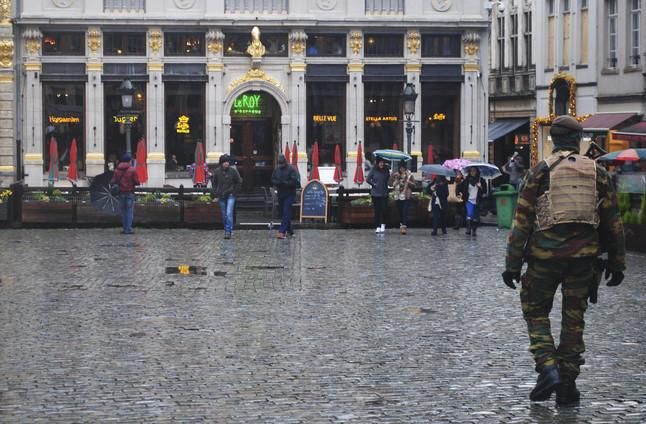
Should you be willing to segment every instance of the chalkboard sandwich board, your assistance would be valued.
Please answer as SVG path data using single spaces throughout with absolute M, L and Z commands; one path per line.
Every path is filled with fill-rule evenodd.
M 328 208 L 329 196 L 328 191 L 324 184 L 317 180 L 310 180 L 301 191 L 301 196 L 300 221 L 302 222 L 303 218 L 322 219 L 327 223 Z

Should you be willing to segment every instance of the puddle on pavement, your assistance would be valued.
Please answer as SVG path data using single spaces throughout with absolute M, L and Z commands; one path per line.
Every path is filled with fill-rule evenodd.
M 284 266 L 264 265 L 250 265 L 252 266 L 248 266 L 245 268 L 252 269 L 262 269 L 269 270 L 282 269 L 286 268 Z
M 221 277 L 225 277 L 227 274 L 227 272 L 221 271 L 215 271 L 214 274 L 214 276 Z
M 437 312 L 433 310 L 428 308 L 418 307 L 408 307 L 406 310 L 409 312 L 419 314 L 429 314 Z
M 207 275 L 207 271 L 206 267 L 201 266 L 180 265 L 173 267 L 165 267 L 165 273 L 171 275 L 175 274 L 186 275 Z

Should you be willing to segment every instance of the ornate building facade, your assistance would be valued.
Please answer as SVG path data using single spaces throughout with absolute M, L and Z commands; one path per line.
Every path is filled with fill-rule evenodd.
M 352 186 L 359 145 L 366 153 L 395 146 L 416 156 L 419 163 L 465 156 L 487 161 L 487 135 L 488 25 L 487 12 L 480 0 L 309 0 L 305 1 L 177 0 L 25 0 L 0 2 L 14 8 L 15 23 L 3 26 L 0 36 L 0 117 L 4 121 L 0 135 L 0 167 L 4 180 L 23 178 L 29 186 L 46 186 L 52 163 L 51 140 L 55 138 L 62 185 L 74 143 L 78 167 L 82 178 L 102 173 L 129 148 L 134 153 L 138 140 L 145 139 L 150 187 L 185 183 L 199 145 L 204 149 L 208 163 L 214 163 L 225 153 L 233 155 L 248 188 L 264 185 L 279 153 L 296 149 L 301 178 L 308 178 L 314 144 L 319 148 L 319 166 L 332 165 L 340 151 L 345 186 Z M 401 96 L 405 83 L 412 83 L 418 93 L 410 144 L 407 139 Z M 124 79 L 132 82 L 133 105 L 124 111 L 120 88 Z

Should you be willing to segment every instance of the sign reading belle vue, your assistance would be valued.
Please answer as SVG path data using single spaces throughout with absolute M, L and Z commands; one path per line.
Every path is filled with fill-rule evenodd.
M 301 223 L 304 218 L 314 218 L 323 219 L 326 224 L 329 200 L 329 196 L 328 191 L 324 184 L 317 180 L 310 180 L 301 192 L 301 200 L 300 217 Z

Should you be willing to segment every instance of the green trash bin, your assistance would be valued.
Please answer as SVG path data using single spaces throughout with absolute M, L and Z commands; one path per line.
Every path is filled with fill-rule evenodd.
M 506 184 L 502 184 L 499 189 L 492 194 L 496 198 L 497 220 L 497 224 L 499 228 L 511 228 L 514 218 L 518 195 L 518 193 L 512 185 Z

